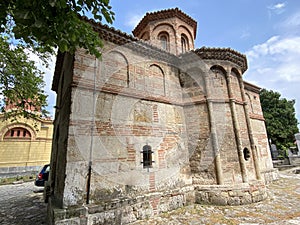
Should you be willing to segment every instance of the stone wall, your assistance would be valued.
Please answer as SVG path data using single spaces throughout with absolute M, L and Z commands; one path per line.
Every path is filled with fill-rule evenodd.
M 52 224 L 67 224 L 72 222 L 76 224 L 126 223 L 171 210 L 186 204 L 204 202 L 214 204 L 245 204 L 262 200 L 266 197 L 264 181 L 272 179 L 273 170 L 268 158 L 267 139 L 260 104 L 258 100 L 258 88 L 247 83 L 245 90 L 242 74 L 247 67 L 245 57 L 229 49 L 203 49 L 178 57 L 142 42 L 129 42 L 123 33 L 103 28 L 102 32 L 110 35 L 110 39 L 105 42 L 101 60 L 87 54 L 81 48 L 73 55 L 59 55 L 55 76 L 54 89 L 58 93 L 54 140 L 51 162 L 53 168 L 51 172 L 50 189 L 49 214 Z M 260 167 L 262 169 L 265 180 L 261 179 Z M 156 27 L 167 29 L 165 25 Z
M 274 178 L 278 177 L 277 171 L 273 167 L 271 152 L 269 146 L 268 139 L 266 131 L 265 123 L 262 110 L 260 103 L 259 94 L 260 88 L 248 83 L 245 83 L 246 97 L 249 110 L 249 115 L 251 120 L 251 124 L 253 132 L 253 135 L 255 143 L 256 154 L 258 155 L 258 161 L 261 172 L 264 180 L 268 183 Z
M 55 225 L 70 224 L 76 224 L 80 225 L 89 224 L 127 224 L 137 220 L 149 218 L 160 213 L 167 212 L 192 203 L 195 201 L 194 193 L 191 187 L 185 187 L 185 188 L 169 190 L 164 192 L 156 192 L 130 198 L 117 197 L 98 204 L 92 204 L 80 206 L 76 208 L 64 209 L 55 209 Z
M 243 205 L 258 202 L 267 199 L 267 192 L 264 183 L 260 182 L 254 182 L 256 183 L 247 184 L 245 183 L 237 185 L 217 185 L 195 186 L 195 199 L 196 203 L 201 204 L 229 205 Z
M 69 206 L 84 203 L 87 197 L 86 188 L 89 164 L 92 164 L 92 174 L 90 182 L 90 194 L 89 198 L 91 202 L 101 202 L 117 190 L 124 196 L 176 188 L 190 183 L 189 176 L 189 157 L 187 149 L 187 137 L 183 107 L 178 105 L 181 101 L 181 96 L 177 94 L 180 88 L 178 78 L 171 66 L 167 67 L 165 63 L 129 54 L 127 47 L 114 49 L 108 42 L 106 47 L 111 51 L 107 54 L 103 53 L 103 61 L 99 61 L 93 58 L 88 58 L 80 51 L 75 55 L 74 68 L 74 84 L 72 90 L 72 100 L 67 149 L 67 161 L 64 194 L 64 205 Z M 150 168 L 143 168 L 143 156 L 141 152 L 146 145 L 152 146 L 152 164 Z M 123 51 L 127 51 L 126 57 Z

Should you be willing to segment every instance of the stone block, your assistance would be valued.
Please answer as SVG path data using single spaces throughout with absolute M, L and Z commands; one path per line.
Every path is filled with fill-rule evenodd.
M 252 203 L 252 198 L 250 194 L 249 193 L 247 194 L 241 198 L 240 199 L 240 205 L 243 205 Z
M 199 204 L 204 203 L 202 202 L 206 203 L 210 203 L 210 199 L 208 194 L 207 192 L 197 191 L 195 195 L 196 196 L 196 200 L 195 202 Z
M 227 205 L 240 205 L 241 203 L 240 198 L 238 197 L 231 197 L 232 198 L 229 198 L 227 203 L 229 204 Z
M 245 196 L 246 192 L 245 194 L 245 191 L 241 190 L 236 190 L 234 191 L 229 191 L 229 193 L 228 193 L 230 197 L 241 197 Z
M 70 219 L 67 219 L 55 222 L 54 224 L 57 225 L 81 225 L 81 223 L 80 218 L 74 218 Z
M 252 202 L 255 202 L 253 203 L 258 202 L 259 202 L 263 200 L 263 198 L 264 200 L 263 195 L 259 194 L 260 195 L 252 196 Z
M 212 195 L 210 199 L 210 203 L 218 205 L 227 205 L 229 200 L 230 200 L 230 198 L 222 196 L 223 195 L 218 194 L 216 195 Z

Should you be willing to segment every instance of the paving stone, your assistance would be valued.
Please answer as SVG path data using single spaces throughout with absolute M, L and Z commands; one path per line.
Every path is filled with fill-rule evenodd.
M 26 183 L 11 185 L 4 185 L 0 186 L 0 224 L 3 225 L 41 225 L 46 224 L 46 205 L 43 201 L 43 196 L 42 192 L 35 193 L 33 192 L 42 189 L 34 186 L 33 182 L 28 182 L 30 183 Z
M 171 212 L 165 213 L 155 217 L 140 221 L 136 221 L 133 225 L 143 225 L 154 224 L 158 225 L 169 224 L 185 224 L 192 225 L 196 224 L 199 225 L 203 224 L 208 225 L 222 224 L 231 225 L 261 225 L 265 224 L 274 225 L 287 225 L 300 224 L 300 193 L 298 193 L 300 186 L 300 175 L 295 174 L 290 171 L 284 171 L 279 173 L 281 176 L 279 180 L 275 181 L 268 186 L 268 196 L 267 200 L 261 202 L 249 204 L 241 206 L 223 206 L 201 205 L 192 205 L 181 208 Z
M 261 225 L 265 224 L 272 225 L 291 225 L 300 224 L 300 195 L 299 191 L 300 185 L 300 175 L 287 171 L 281 172 L 281 178 L 268 186 L 268 199 L 264 201 L 252 204 L 241 206 L 224 206 L 202 205 L 198 204 L 186 206 L 170 212 L 163 213 L 157 216 L 143 220 L 136 221 L 131 225 L 176 225 L 180 224 L 195 225 Z M 42 225 L 47 224 L 46 217 L 46 204 L 43 202 L 42 189 L 35 187 L 32 182 L 29 183 L 0 186 L 0 225 Z

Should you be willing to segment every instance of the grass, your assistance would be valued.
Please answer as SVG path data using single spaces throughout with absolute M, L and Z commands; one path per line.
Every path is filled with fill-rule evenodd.
M 20 175 L 12 177 L 0 178 L 0 185 L 14 184 L 12 183 L 17 182 L 19 182 L 17 181 L 24 182 L 34 181 L 35 177 L 35 175 L 31 175 L 33 174 L 29 175 L 24 175 L 20 176 Z

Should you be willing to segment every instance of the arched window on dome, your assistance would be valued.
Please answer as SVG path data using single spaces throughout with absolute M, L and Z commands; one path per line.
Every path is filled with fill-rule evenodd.
M 161 48 L 167 51 L 169 51 L 169 34 L 166 32 L 161 32 L 158 36 L 158 41 L 159 39 Z
M 189 46 L 188 39 L 186 36 L 187 35 L 181 34 L 181 47 L 182 53 L 184 53 L 188 51 L 189 50 Z

